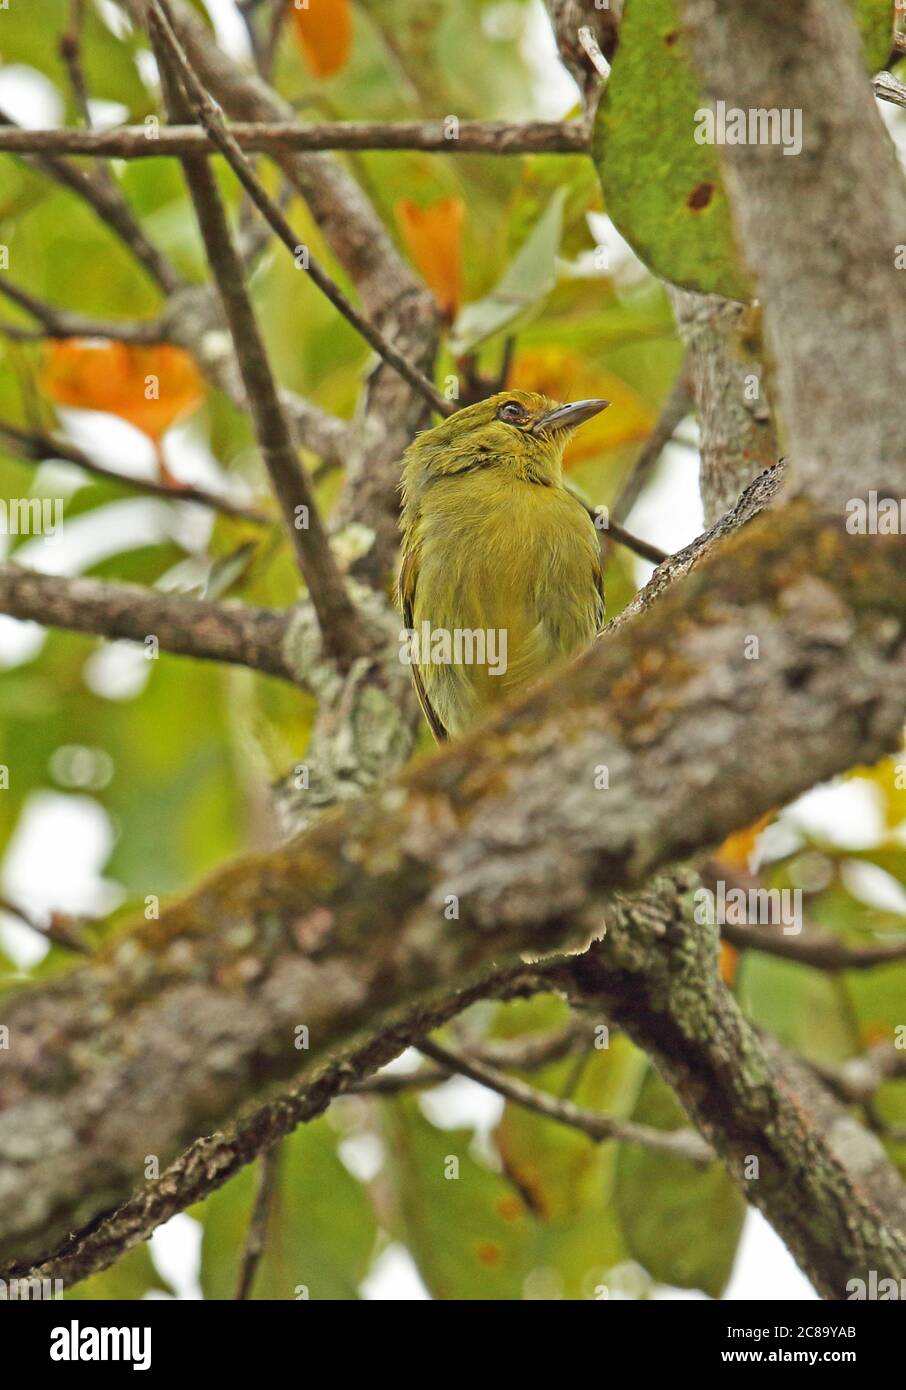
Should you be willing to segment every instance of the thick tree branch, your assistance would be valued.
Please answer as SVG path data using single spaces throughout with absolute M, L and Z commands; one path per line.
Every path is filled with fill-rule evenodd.
M 848 537 L 800 503 L 753 522 L 663 595 L 657 605 L 499 716 L 494 723 L 329 818 L 287 847 L 229 867 L 160 920 L 110 944 L 96 964 L 6 1002 L 11 1048 L 0 1056 L 0 1248 L 5 1259 L 37 1257 L 134 1189 L 149 1151 L 166 1164 L 200 1132 L 210 1131 L 270 1085 L 335 1064 L 360 1037 L 374 1036 L 404 1012 L 518 965 L 522 953 L 553 951 L 598 931 L 608 892 L 720 840 L 762 812 L 847 767 L 874 760 L 898 745 L 906 704 L 906 584 L 897 537 Z M 759 634 L 760 659 L 745 660 L 746 641 Z M 298 1026 L 308 1028 L 310 1052 L 297 1051 Z M 458 903 L 458 921 L 444 915 L 450 901 Z
M 693 881 L 660 881 L 633 899 L 616 898 L 608 916 L 608 937 L 585 955 L 567 963 L 561 974 L 570 998 L 586 1007 L 597 1003 L 652 1059 L 704 1136 L 713 1144 L 749 1200 L 764 1212 L 824 1298 L 843 1299 L 849 1279 L 875 1269 L 901 1279 L 906 1271 L 906 1190 L 876 1137 L 861 1126 L 815 1080 L 811 1070 L 773 1040 L 756 1034 L 715 971 L 716 929 L 693 925 Z
M 708 94 L 742 110 L 777 107 L 802 111 L 802 152 L 785 159 L 776 145 L 721 146 L 736 226 L 763 304 L 765 339 L 774 367 L 772 385 L 798 482 L 839 512 L 864 483 L 899 498 L 906 495 L 906 433 L 898 404 L 906 394 L 906 277 L 895 263 L 906 225 L 906 183 L 864 76 L 864 58 L 850 5 L 844 0 L 806 0 L 781 7 L 772 0 L 684 0 L 684 11 Z
M 699 417 L 701 436 L 700 486 L 706 524 L 713 525 L 730 510 L 753 479 L 775 464 L 780 454 L 767 397 L 764 367 L 745 343 L 746 333 L 753 334 L 753 310 L 713 295 L 704 295 L 668 286 L 668 290 L 681 336 L 687 347 L 689 378 Z
M 84 578 L 65 578 L 39 573 L 11 564 L 0 565 L 0 611 L 12 617 L 112 639 L 124 639 L 144 644 L 149 637 L 156 638 L 161 650 L 202 659 L 236 664 L 300 684 L 294 665 L 283 653 L 292 613 L 237 604 L 190 599 L 129 584 L 110 583 Z

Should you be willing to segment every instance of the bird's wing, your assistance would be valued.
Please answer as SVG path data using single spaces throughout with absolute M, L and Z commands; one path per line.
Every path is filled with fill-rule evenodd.
M 603 553 L 600 548 L 600 539 L 599 542 L 599 552 L 595 575 L 595 581 L 599 602 L 596 618 L 596 637 L 600 635 L 605 625 L 606 607 L 605 584 L 605 571 Z
M 400 573 L 398 587 L 401 608 L 405 626 L 410 629 L 414 628 L 413 613 L 418 571 L 417 551 L 413 548 L 404 557 Z M 412 662 L 411 669 L 420 705 L 437 743 L 448 740 L 449 735 L 429 700 L 418 665 Z

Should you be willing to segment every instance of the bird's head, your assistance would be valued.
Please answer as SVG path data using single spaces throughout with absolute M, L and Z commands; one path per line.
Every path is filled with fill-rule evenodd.
M 436 480 L 472 473 L 477 469 L 503 466 L 529 481 L 551 485 L 561 481 L 563 450 L 577 427 L 604 409 L 610 402 L 598 399 L 562 404 L 536 393 L 518 389 L 499 393 L 455 413 L 439 425 L 418 435 L 406 453 L 405 490 L 410 496 Z

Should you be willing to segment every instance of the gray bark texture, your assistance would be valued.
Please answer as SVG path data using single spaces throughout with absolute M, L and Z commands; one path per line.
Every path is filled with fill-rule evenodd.
M 874 487 L 906 494 L 903 406 L 906 286 L 893 261 L 906 224 L 906 192 L 871 98 L 846 0 L 804 0 L 793 8 L 762 0 L 684 0 L 707 91 L 740 106 L 799 105 L 804 113 L 805 151 L 795 160 L 770 147 L 727 147 L 727 175 L 741 239 L 764 303 L 764 330 L 791 463 L 763 471 L 708 536 L 669 560 L 591 652 L 550 676 L 469 736 L 389 777 L 413 738 L 414 718 L 389 663 L 362 657 L 342 672 L 324 658 L 306 608 L 280 632 L 281 668 L 323 695 L 311 813 L 348 799 L 284 846 L 241 859 L 68 974 L 3 997 L 10 1046 L 0 1051 L 0 1265 L 6 1273 L 37 1265 L 76 1278 L 103 1266 L 332 1099 L 477 998 L 557 988 L 578 1004 L 598 1006 L 652 1056 L 697 1125 L 827 1298 L 853 1276 L 906 1277 L 904 1190 L 881 1148 L 802 1065 L 750 1028 L 716 973 L 716 934 L 690 920 L 691 875 L 672 868 L 822 780 L 898 748 L 906 709 L 906 581 L 900 536 L 851 536 L 841 522 L 846 499 Z M 429 359 L 436 319 L 355 182 L 326 155 L 286 153 L 282 167 L 304 194 L 369 310 L 421 361 Z M 372 529 L 367 577 L 379 584 L 392 552 L 396 459 L 422 408 L 384 367 L 373 380 L 368 412 L 384 420 L 355 462 L 348 496 L 342 520 Z M 288 110 L 257 80 L 235 70 L 185 4 L 173 4 L 177 26 L 194 66 L 230 113 L 254 120 L 285 121 Z M 215 604 L 216 640 L 253 665 L 275 615 L 256 613 L 249 630 L 228 624 Z M 112 595 L 102 587 L 77 591 L 101 622 Z M 61 589 L 50 590 L 62 622 L 80 626 Z M 165 610 L 180 644 L 186 608 Z M 290 808 L 296 823 L 307 819 L 304 799 Z M 350 754 L 348 713 L 361 740 Z M 144 1181 L 150 1156 L 163 1177 Z M 141 20 L 140 0 L 121 0 Z

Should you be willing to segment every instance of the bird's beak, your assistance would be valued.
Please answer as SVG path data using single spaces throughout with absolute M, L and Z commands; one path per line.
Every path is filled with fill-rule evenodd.
M 531 432 L 537 434 L 542 431 L 554 433 L 568 429 L 573 429 L 599 413 L 611 403 L 607 400 L 599 399 L 590 399 L 560 406 L 544 414 L 535 422 Z

